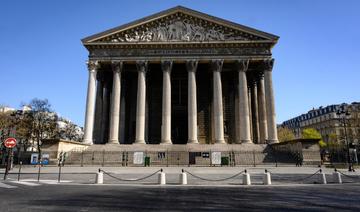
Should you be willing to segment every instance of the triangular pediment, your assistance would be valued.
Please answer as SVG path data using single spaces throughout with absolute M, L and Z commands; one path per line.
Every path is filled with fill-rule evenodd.
M 268 41 L 276 42 L 278 38 L 277 36 L 254 29 L 215 17 L 183 7 L 179 6 L 121 26 L 106 31 L 86 38 L 82 40 L 84 44 L 107 43 L 111 43 L 115 44 L 120 43 L 133 43 L 172 42 L 222 42 L 245 41 Z

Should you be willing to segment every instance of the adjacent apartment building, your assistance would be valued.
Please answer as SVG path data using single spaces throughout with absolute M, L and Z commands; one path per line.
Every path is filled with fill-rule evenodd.
M 301 133 L 303 129 L 308 128 L 313 128 L 319 131 L 322 137 L 325 142 L 339 142 L 337 143 L 345 142 L 345 128 L 343 122 L 345 121 L 337 115 L 337 112 L 340 111 L 348 112 L 348 114 L 345 118 L 347 138 L 348 138 L 349 142 L 359 145 L 360 137 L 360 102 L 354 102 L 350 104 L 342 103 L 344 104 L 331 105 L 324 107 L 320 107 L 316 109 L 313 109 L 304 114 L 283 122 L 281 125 L 282 127 L 286 127 L 292 130 L 297 138 L 301 137 Z

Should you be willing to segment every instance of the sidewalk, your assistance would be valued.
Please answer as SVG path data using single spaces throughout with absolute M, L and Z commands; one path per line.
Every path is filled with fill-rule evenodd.
M 96 178 L 99 168 L 104 171 L 103 179 L 105 184 L 130 185 L 138 186 L 145 185 L 154 185 L 158 184 L 158 173 L 161 168 L 166 175 L 166 181 L 168 185 L 179 185 L 180 175 L 183 169 L 187 172 L 188 185 L 203 185 L 214 186 L 237 185 L 242 185 L 243 175 L 245 168 L 251 176 L 251 181 L 253 185 L 262 185 L 265 169 L 271 173 L 272 185 L 315 184 L 320 183 L 319 178 L 319 167 L 271 167 L 265 166 L 251 167 L 158 167 L 78 167 L 64 166 L 61 171 L 61 181 L 67 181 L 67 184 L 95 184 Z M 40 181 L 57 181 L 59 178 L 59 168 L 54 166 L 50 167 L 41 167 L 41 172 L 38 176 L 39 167 L 29 166 L 23 166 L 21 170 L 20 181 L 37 181 L 39 176 Z M 340 169 L 344 183 L 360 183 L 360 171 L 350 172 L 344 169 Z M 322 168 L 323 173 L 325 173 L 328 183 L 335 182 L 332 175 L 335 169 L 326 168 Z M 8 176 L 9 180 L 17 181 L 18 177 L 18 168 L 13 168 Z M 0 173 L 2 178 L 5 170 L 1 168 Z
M 193 166 L 189 167 L 187 166 L 165 167 L 113 167 L 89 166 L 85 167 L 71 166 L 63 166 L 61 172 L 64 173 L 96 173 L 100 169 L 110 172 L 121 174 L 146 174 L 154 172 L 161 169 L 166 173 L 173 174 L 180 174 L 182 169 L 192 172 L 206 174 L 233 174 L 246 169 L 250 173 L 264 173 L 265 169 L 266 169 L 272 173 L 281 174 L 311 174 L 319 170 L 319 167 L 297 167 L 293 166 L 281 167 L 266 166 L 246 167 L 242 166 L 232 167 L 199 167 Z M 54 166 L 45 166 L 41 168 L 41 173 L 58 173 L 60 167 Z M 38 166 L 22 166 L 21 171 L 23 173 L 37 173 L 39 169 Z M 348 173 L 350 175 L 360 175 L 360 171 L 359 169 L 354 172 L 348 172 L 346 168 L 338 170 Z M 330 174 L 334 172 L 334 168 L 329 168 L 321 167 L 322 171 L 327 174 Z M 18 167 L 14 167 L 9 173 L 18 173 Z M 3 174 L 5 170 L 0 168 L 0 174 Z

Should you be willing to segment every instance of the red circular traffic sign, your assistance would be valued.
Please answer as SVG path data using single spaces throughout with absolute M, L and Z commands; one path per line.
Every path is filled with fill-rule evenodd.
M 16 139 L 14 138 L 7 138 L 4 143 L 5 147 L 10 148 L 14 148 L 16 145 Z

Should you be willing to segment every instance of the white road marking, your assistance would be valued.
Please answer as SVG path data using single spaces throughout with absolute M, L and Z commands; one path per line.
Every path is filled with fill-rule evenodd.
M 35 182 L 45 184 L 59 184 L 58 180 L 41 180 L 38 182 L 37 180 L 33 179 L 25 179 L 21 181 L 26 182 Z M 60 183 L 70 183 L 73 181 L 65 180 L 61 180 Z
M 4 183 L 1 183 L 0 181 L 0 188 L 17 188 L 17 186 L 8 185 Z
M 43 183 L 48 184 L 59 184 L 59 182 L 56 180 L 42 180 L 39 182 Z M 61 180 L 60 183 L 68 183 L 73 182 L 71 181 L 65 180 Z
M 9 181 L 9 182 L 23 185 L 30 186 L 37 186 L 41 185 L 41 184 L 29 182 L 23 181 Z

